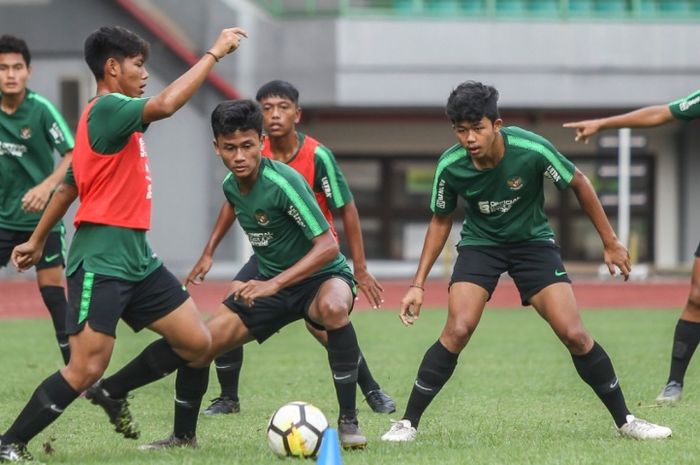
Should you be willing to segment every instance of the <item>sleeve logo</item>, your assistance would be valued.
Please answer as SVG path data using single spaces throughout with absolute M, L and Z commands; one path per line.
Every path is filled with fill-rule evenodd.
M 695 105 L 700 102 L 700 96 L 698 96 L 691 99 L 680 102 L 679 107 L 680 111 L 686 112 L 684 111 L 686 111 L 691 107 Z
M 61 143 L 65 141 L 65 138 L 63 133 L 56 122 L 54 122 L 51 126 L 49 130 L 49 132 L 55 143 L 57 144 Z
M 548 165 L 544 174 L 545 176 L 549 178 L 554 182 L 558 182 L 562 179 L 560 175 L 552 165 Z

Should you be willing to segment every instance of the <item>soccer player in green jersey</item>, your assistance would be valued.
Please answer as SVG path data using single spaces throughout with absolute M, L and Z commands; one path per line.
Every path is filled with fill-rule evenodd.
M 700 243 L 695 254 L 691 278 L 691 286 L 688 298 L 676 326 L 673 341 L 670 372 L 666 385 L 656 399 L 657 402 L 672 403 L 681 399 L 685 374 L 691 359 L 700 341 Z M 688 121 L 700 118 L 700 89 L 683 98 L 667 104 L 649 106 L 627 113 L 603 118 L 567 123 L 563 127 L 576 129 L 575 141 L 588 142 L 589 138 L 604 129 L 623 128 L 641 128 L 659 126 L 675 120 Z
M 76 233 L 72 242 L 67 265 L 69 309 L 66 324 L 70 337 L 71 357 L 67 366 L 47 378 L 39 385 L 26 406 L 0 439 L 0 462 L 26 461 L 32 459 L 26 444 L 55 420 L 85 390 L 87 398 L 104 409 L 118 432 L 129 438 L 138 439 L 139 432 L 131 417 L 126 397 L 129 391 L 162 378 L 179 367 L 204 357 L 210 348 L 211 336 L 187 291 L 167 269 L 145 240 L 151 213 L 151 180 L 146 147 L 141 135 L 151 123 L 170 117 L 190 99 L 216 63 L 237 48 L 245 30 L 234 28 L 223 30 L 211 49 L 185 73 L 152 98 L 141 98 L 149 75 L 145 67 L 149 49 L 148 43 L 132 31 L 116 26 L 99 28 L 85 40 L 84 57 L 96 80 L 96 97 L 88 103 L 79 121 L 71 168 L 49 203 L 30 239 L 13 250 L 12 260 L 18 270 L 23 270 L 39 261 L 48 234 L 79 195 L 81 201 L 75 219 Z M 134 331 L 149 328 L 163 337 L 150 345 L 131 363 L 107 379 L 95 383 L 104 373 L 112 354 L 118 320 L 123 319 Z
M 261 343 L 288 324 L 303 319 L 318 329 L 325 329 L 328 336 L 328 359 L 339 406 L 338 433 L 344 448 L 364 448 L 367 442 L 358 425 L 356 406 L 359 349 L 354 329 L 349 317 L 354 302 L 355 286 L 352 273 L 308 184 L 300 174 L 291 167 L 261 155 L 263 116 L 259 106 L 252 100 L 224 101 L 216 107 L 211 117 L 215 152 L 231 172 L 224 180 L 223 189 L 233 217 L 238 219 L 252 246 L 257 260 L 258 275 L 237 287 L 207 323 L 212 335 L 212 346 L 206 363 L 200 369 L 185 367 L 177 370 L 174 429 L 170 437 L 141 447 L 145 449 L 196 445 L 196 429 L 199 410 L 209 379 L 209 363 L 217 356 L 254 340 Z
M 342 220 L 353 260 L 353 271 L 359 287 L 374 309 L 381 306 L 383 289 L 371 273 L 367 269 L 359 216 L 356 206 L 343 174 L 330 150 L 311 137 L 298 131 L 296 127 L 301 117 L 298 91 L 290 82 L 275 80 L 262 85 L 255 96 L 262 108 L 265 134 L 262 155 L 287 164 L 302 174 L 311 187 L 336 239 L 331 207 L 337 211 Z M 240 412 L 238 385 L 243 358 L 243 346 L 217 357 L 214 363 L 222 392 L 203 413 L 208 415 Z M 202 255 L 188 276 L 187 283 L 197 284 L 202 281 L 211 268 L 216 248 L 233 223 L 234 216 L 229 203 L 225 202 Z M 358 384 L 370 408 L 377 413 L 391 413 L 395 411 L 395 402 L 381 388 L 373 377 L 363 354 L 361 354 L 358 369 Z M 258 275 L 257 259 L 253 256 L 234 278 L 234 287 Z M 319 331 L 307 322 L 307 328 L 323 345 L 327 345 L 326 331 Z
M 532 305 L 553 330 L 571 354 L 574 365 L 581 378 L 589 384 L 611 414 L 620 435 L 639 439 L 664 438 L 671 435 L 671 430 L 636 418 L 629 412 L 619 383 L 608 355 L 586 330 L 580 317 L 573 291 L 544 211 L 543 183 L 547 177 L 559 189 L 571 188 L 601 237 L 604 249 L 604 259 L 612 275 L 616 265 L 627 280 L 630 266 L 628 252 L 618 240 L 588 179 L 544 138 L 517 127 L 504 127 L 498 111 L 498 91 L 479 82 L 468 81 L 459 85 L 449 96 L 446 112 L 459 142 L 440 157 L 435 174 L 431 203 L 432 216 L 415 277 L 400 305 L 400 319 L 406 325 L 413 325 L 419 316 L 423 299 L 423 285 L 450 232 L 458 197 L 464 198 L 466 213 L 449 290 L 447 322 L 439 338 L 426 352 L 418 371 L 405 413 L 381 438 L 386 441 L 415 441 L 420 419 L 427 407 L 453 373 L 460 353 L 468 343 L 501 274 L 507 271 L 518 287 L 523 305 Z
M 55 188 L 60 184 L 70 163 L 74 142 L 71 132 L 62 116 L 47 99 L 27 88 L 27 83 L 31 75 L 31 54 L 24 40 L 10 35 L 3 35 L 0 39 L 0 267 L 7 266 L 13 247 L 28 240 Z M 70 352 L 65 326 L 66 312 L 66 300 L 63 279 L 64 253 L 64 229 L 62 224 L 57 224 L 49 234 L 42 256 L 35 266 L 38 286 L 43 300 L 52 318 L 56 336 L 64 363 L 68 363 Z M 54 149 L 64 158 L 54 169 Z

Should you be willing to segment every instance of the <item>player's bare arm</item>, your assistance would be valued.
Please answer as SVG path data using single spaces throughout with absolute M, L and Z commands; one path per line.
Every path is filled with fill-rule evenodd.
M 214 227 L 212 231 L 209 239 L 200 257 L 195 265 L 190 272 L 185 281 L 186 286 L 190 284 L 198 285 L 202 283 L 212 266 L 214 253 L 220 242 L 234 223 L 236 218 L 235 212 L 232 205 L 228 202 L 224 202 L 221 208 Z
M 65 153 L 61 161 L 52 173 L 38 185 L 28 190 L 22 198 L 22 208 L 27 212 L 33 213 L 41 211 L 45 208 L 53 192 L 61 183 L 72 160 L 72 150 Z
M 253 305 L 256 298 L 273 295 L 280 290 L 301 281 L 320 269 L 336 257 L 339 252 L 339 247 L 331 232 L 328 230 L 312 240 L 312 248 L 298 261 L 291 267 L 274 277 L 265 281 L 251 280 L 242 285 L 234 294 L 236 298 L 240 298 L 249 306 Z
M 611 275 L 616 275 L 615 267 L 619 268 L 624 277 L 625 282 L 628 280 L 631 267 L 629 252 L 617 237 L 605 213 L 592 185 L 589 180 L 581 171 L 577 169 L 573 179 L 570 184 L 570 187 L 574 192 L 582 208 L 590 219 L 600 236 L 604 246 L 604 259 Z
M 400 302 L 400 310 L 399 317 L 404 325 L 408 326 L 413 324 L 417 318 L 418 319 L 423 301 L 424 293 L 424 285 L 428 275 L 435 261 L 443 249 L 452 228 L 452 215 L 438 215 L 434 214 L 429 225 L 426 235 L 417 271 L 412 282 L 409 286 L 409 289 Z
M 148 123 L 170 117 L 190 99 L 194 93 L 202 84 L 211 70 L 218 61 L 238 48 L 242 39 L 248 36 L 246 31 L 241 28 L 235 27 L 223 30 L 208 52 L 191 68 L 156 96 L 149 99 L 144 108 L 143 122 Z
M 382 287 L 371 273 L 367 269 L 366 260 L 360 223 L 359 215 L 354 201 L 351 201 L 339 209 L 353 262 L 353 267 L 354 275 L 360 290 L 365 296 L 374 309 L 379 308 L 383 302 L 382 293 L 384 292 Z
M 652 127 L 662 125 L 674 119 L 668 105 L 655 105 L 646 107 L 624 114 L 603 118 L 566 123 L 562 126 L 576 130 L 575 141 L 579 141 L 587 143 L 589 138 L 593 135 L 604 129 L 610 129 L 630 127 Z
M 18 272 L 25 271 L 38 262 L 41 257 L 47 237 L 51 230 L 64 216 L 70 206 L 78 196 L 78 192 L 76 187 L 65 183 L 62 183 L 55 192 L 41 218 L 36 228 L 28 241 L 15 247 L 12 253 L 12 262 Z

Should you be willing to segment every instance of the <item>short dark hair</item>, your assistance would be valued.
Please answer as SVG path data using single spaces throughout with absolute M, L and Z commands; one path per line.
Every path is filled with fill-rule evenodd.
M 484 116 L 493 122 L 500 118 L 498 107 L 499 92 L 492 86 L 482 84 L 484 83 L 473 81 L 465 81 L 458 86 L 451 93 L 448 99 L 446 107 L 446 113 L 448 117 L 453 124 L 464 122 L 474 123 L 480 121 Z
M 0 54 L 15 53 L 21 54 L 25 62 L 26 66 L 29 66 L 31 61 L 31 57 L 28 46 L 24 40 L 20 38 L 10 35 L 2 35 L 0 38 Z
M 276 97 L 286 98 L 298 105 L 299 96 L 299 92 L 297 88 L 289 82 L 281 80 L 273 80 L 260 87 L 256 95 L 256 99 L 259 103 L 263 98 Z
M 109 58 L 114 58 L 120 62 L 127 58 L 131 58 L 139 55 L 143 56 L 145 61 L 148 57 L 150 48 L 148 43 L 135 33 L 121 26 L 103 26 L 89 35 L 85 41 L 84 48 L 84 57 L 87 64 L 97 80 L 104 79 L 104 66 Z
M 251 100 L 227 100 L 218 104 L 211 114 L 211 124 L 214 136 L 216 138 L 221 135 L 227 135 L 239 131 L 253 130 L 260 136 L 262 135 L 263 123 L 262 111 L 257 103 Z

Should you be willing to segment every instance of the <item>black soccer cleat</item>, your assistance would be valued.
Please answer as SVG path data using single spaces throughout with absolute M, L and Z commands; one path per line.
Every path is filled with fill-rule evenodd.
M 396 411 L 396 406 L 394 400 L 380 388 L 380 389 L 373 390 L 368 392 L 365 399 L 368 405 L 369 405 L 373 412 L 378 413 L 390 414 Z
M 139 450 L 157 450 L 175 448 L 198 448 L 196 437 L 178 437 L 172 434 L 167 438 L 139 446 Z
M 129 408 L 127 397 L 119 399 L 111 398 L 109 394 L 102 386 L 104 380 L 100 380 L 85 391 L 85 396 L 90 402 L 103 408 L 107 414 L 111 423 L 115 426 L 115 431 L 121 434 L 126 438 L 131 439 L 138 439 L 140 435 L 138 428 L 138 424 L 134 421 Z
M 19 462 L 34 462 L 34 458 L 28 450 L 26 444 L 19 442 L 14 443 L 0 444 L 0 463 Z
M 367 439 L 361 431 L 359 427 L 357 416 L 349 416 L 341 415 L 338 421 L 338 434 L 340 441 L 342 447 L 347 450 L 350 449 L 364 449 L 367 445 Z
M 202 412 L 203 415 L 212 415 L 225 414 L 240 413 L 240 401 L 235 401 L 230 398 L 226 396 L 221 396 L 216 398 L 212 399 L 211 404 L 204 410 Z

